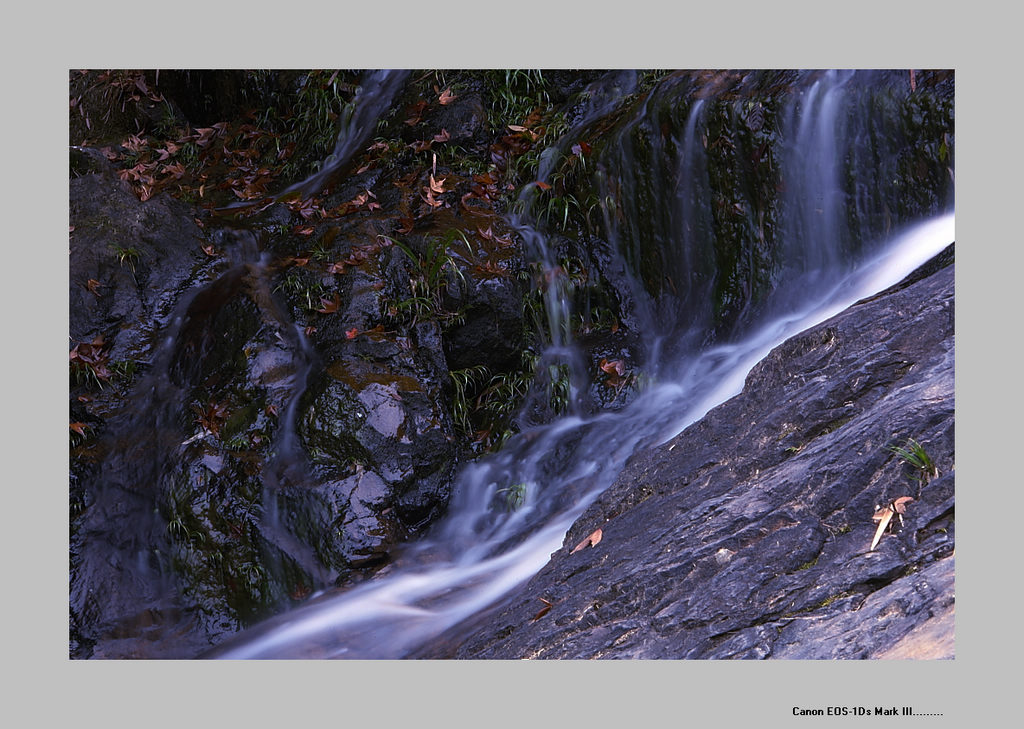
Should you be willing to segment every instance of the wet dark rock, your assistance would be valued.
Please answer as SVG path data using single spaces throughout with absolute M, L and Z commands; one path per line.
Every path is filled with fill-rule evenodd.
M 445 335 L 445 354 L 450 368 L 456 370 L 483 364 L 493 372 L 510 371 L 518 366 L 525 338 L 523 315 L 523 298 L 525 293 L 518 281 L 511 278 L 496 277 L 480 279 L 468 279 L 457 297 L 449 298 L 449 305 L 452 310 L 463 312 L 464 323 L 448 329 Z
M 463 143 L 478 137 L 484 132 L 487 121 L 487 116 L 480 94 L 466 94 L 451 103 L 440 108 L 431 120 L 432 124 L 438 128 L 447 130 L 452 140 Z
M 451 634 L 473 635 L 456 647 L 439 641 L 420 655 L 468 658 L 953 658 L 954 576 L 954 414 L 953 265 L 916 282 L 861 303 L 780 345 L 750 372 L 743 392 L 712 411 L 664 445 L 635 455 L 619 479 L 576 521 L 550 562 L 516 594 L 475 622 L 471 633 L 457 628 Z M 911 437 L 922 444 L 941 474 L 921 486 L 915 471 L 887 450 Z M 903 519 L 871 550 L 875 508 L 903 495 L 914 497 Z M 600 543 L 571 554 L 574 547 L 597 528 L 603 529 Z M 554 605 L 541 617 L 542 599 Z
M 202 268 L 209 265 L 200 247 L 208 242 L 202 230 L 196 226 L 189 205 L 165 195 L 157 195 L 144 203 L 109 170 L 103 170 L 101 161 L 89 157 L 102 172 L 85 174 L 70 181 L 70 222 L 73 229 L 70 236 L 69 334 L 72 342 L 89 341 L 98 334 L 104 334 L 111 343 L 110 360 L 149 359 L 157 330 L 166 324 L 181 291 L 198 277 Z M 93 280 L 96 294 L 88 288 Z
M 326 565 L 359 566 L 385 557 L 388 549 L 396 541 L 397 523 L 381 511 L 390 502 L 391 490 L 376 473 L 360 469 L 355 475 L 339 480 L 317 484 L 305 489 L 303 494 L 287 494 L 286 499 L 291 504 L 284 519 L 292 531 L 305 542 L 311 544 L 321 562 Z
M 446 503 L 454 457 L 450 419 L 441 406 L 439 384 L 430 385 L 422 372 L 399 360 L 390 367 L 380 362 L 371 364 L 357 356 L 349 356 L 330 363 L 323 374 L 311 384 L 299 429 L 306 449 L 321 466 L 336 470 L 365 469 L 375 472 L 391 489 L 391 499 L 377 499 L 372 506 L 379 512 L 394 507 L 409 527 L 443 509 Z

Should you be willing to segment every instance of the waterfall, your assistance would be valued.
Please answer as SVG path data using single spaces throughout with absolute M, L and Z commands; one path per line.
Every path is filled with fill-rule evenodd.
M 593 166 L 593 186 L 601 192 L 605 229 L 624 268 L 617 285 L 636 303 L 632 325 L 643 333 L 654 379 L 629 405 L 615 412 L 572 410 L 552 422 L 528 427 L 499 452 L 467 465 L 458 476 L 447 518 L 375 578 L 345 591 L 326 590 L 299 607 L 240 634 L 210 654 L 222 658 L 400 658 L 498 600 L 536 573 L 559 546 L 572 523 L 616 478 L 632 453 L 668 440 L 740 390 L 750 368 L 780 342 L 895 282 L 953 242 L 953 217 L 944 206 L 929 222 L 900 226 L 888 235 L 865 236 L 881 227 L 877 219 L 853 231 L 848 223 L 844 165 L 862 129 L 849 122 L 858 113 L 847 94 L 857 75 L 845 71 L 802 76 L 787 107 L 777 110 L 785 140 L 780 180 L 767 180 L 785 189 L 776 212 L 748 185 L 732 208 L 723 208 L 710 187 L 715 154 L 744 162 L 752 153 L 739 150 L 741 142 L 710 131 L 715 118 L 741 111 L 758 142 L 756 93 L 761 77 L 743 77 L 731 87 L 733 96 L 719 100 L 685 77 L 669 77 L 612 133 Z M 568 322 L 572 301 L 541 226 L 529 217 L 536 193 L 530 189 L 513 223 L 532 257 L 550 276 L 545 298 L 550 336 L 544 364 L 578 361 Z M 543 161 L 538 179 L 548 180 L 556 160 L 593 121 L 617 105 L 620 96 L 604 93 L 593 106 Z M 505 515 L 490 508 L 496 493 L 510 489 L 522 490 L 523 506 Z M 716 259 L 730 230 L 743 245 L 723 267 Z M 776 240 L 766 226 L 777 214 Z M 853 176 L 857 190 L 866 182 Z
M 402 70 L 380 70 L 367 73 L 351 102 L 346 105 L 342 111 L 338 135 L 334 149 L 321 164 L 319 170 L 305 179 L 290 186 L 277 196 L 279 200 L 293 196 L 305 198 L 319 192 L 332 177 L 340 173 L 355 153 L 361 150 L 372 134 L 382 112 L 389 107 L 394 97 L 402 87 L 409 72 Z

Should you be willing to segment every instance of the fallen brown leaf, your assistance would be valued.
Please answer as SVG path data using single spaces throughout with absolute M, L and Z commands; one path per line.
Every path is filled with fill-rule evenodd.
M 554 604 L 543 598 L 538 598 L 544 605 L 534 616 L 531 621 L 535 621 L 539 619 L 548 613 Z
M 906 505 L 914 501 L 914 497 L 904 496 L 894 500 L 892 504 L 897 514 L 902 514 L 906 513 Z
M 625 363 L 621 360 L 609 360 L 603 357 L 599 364 L 599 368 L 607 374 L 614 375 L 623 376 L 626 370 Z
M 409 115 L 404 123 L 408 125 L 413 126 L 419 123 L 422 114 L 427 105 L 427 101 L 419 101 L 411 106 L 409 109 Z
M 331 314 L 337 312 L 340 306 L 340 297 L 338 293 L 335 293 L 332 299 L 322 298 L 320 302 L 321 308 L 317 309 L 317 312 L 323 314 Z
M 603 535 L 602 530 L 598 528 L 579 543 L 569 554 L 573 554 L 589 546 L 596 546 L 601 540 Z

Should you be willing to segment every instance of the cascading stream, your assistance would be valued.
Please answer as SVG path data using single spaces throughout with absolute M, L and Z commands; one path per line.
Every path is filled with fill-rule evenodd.
M 549 246 L 547 236 L 539 230 L 529 214 L 537 205 L 538 185 L 529 184 L 522 191 L 516 209 L 526 212 L 513 212 L 509 217 L 509 224 L 518 234 L 523 243 L 527 259 L 539 266 L 543 279 L 541 285 L 549 338 L 536 369 L 551 387 L 563 376 L 567 377 L 569 390 L 568 405 L 571 412 L 578 412 L 581 388 L 585 387 L 586 375 L 580 355 L 572 340 L 572 310 L 571 305 L 572 285 L 567 274 L 559 264 Z M 637 80 L 635 71 L 623 71 L 592 84 L 587 91 L 587 103 L 573 129 L 582 129 L 614 108 L 622 99 L 635 91 Z M 551 179 L 556 164 L 572 143 L 573 134 L 569 133 L 543 152 L 537 175 L 538 181 L 546 183 Z M 564 376 L 561 367 L 567 370 Z
M 678 295 L 675 316 L 652 328 L 650 352 L 661 353 L 651 367 L 658 377 L 622 410 L 586 416 L 575 410 L 549 424 L 530 427 L 508 442 L 500 452 L 466 466 L 459 475 L 446 519 L 374 579 L 346 591 L 324 591 L 302 606 L 232 638 L 210 655 L 223 658 L 400 658 L 500 599 L 535 574 L 558 548 L 571 524 L 602 491 L 612 484 L 632 454 L 670 439 L 718 404 L 740 392 L 749 369 L 782 341 L 896 282 L 954 241 L 952 212 L 907 228 L 888 238 L 869 239 L 858 253 L 846 250 L 842 221 L 833 199 L 843 191 L 838 162 L 847 144 L 845 88 L 853 74 L 835 73 L 812 79 L 792 107 L 787 128 L 792 152 L 783 163 L 787 192 L 783 197 L 784 250 L 808 253 L 784 260 L 770 290 L 756 306 L 748 302 L 730 337 L 722 336 L 713 346 L 699 346 L 710 325 L 706 302 L 712 281 L 688 295 Z M 684 151 L 673 167 L 676 178 L 659 193 L 674 212 L 665 216 L 664 238 L 683 247 L 672 252 L 695 268 L 712 218 L 702 176 L 706 176 L 701 137 L 706 111 L 698 101 L 689 110 L 682 137 L 674 146 Z M 571 313 L 566 289 L 553 287 L 547 293 L 553 364 L 577 356 L 565 318 Z M 512 219 L 536 262 L 556 273 L 544 235 L 523 217 Z M 522 487 L 525 502 L 511 514 L 498 514 L 490 508 L 497 491 Z M 633 156 L 625 142 L 629 124 L 610 160 L 627 167 Z M 660 347 L 660 338 L 687 342 L 684 346 Z M 609 236 L 615 237 L 619 229 L 608 216 Z M 647 123 L 648 108 L 634 122 Z M 542 165 L 540 180 L 552 170 Z
M 381 70 L 368 73 L 359 88 L 354 99 L 343 109 L 339 132 L 334 150 L 323 162 L 317 172 L 284 190 L 277 198 L 282 199 L 296 194 L 302 197 L 308 197 L 320 191 L 332 177 L 340 173 L 355 153 L 361 150 L 373 132 L 382 110 L 389 107 L 393 98 L 402 87 L 409 72 L 402 70 Z
M 844 278 L 836 287 L 787 316 L 772 320 L 739 342 L 710 349 L 679 363 L 675 380 L 651 388 L 623 411 L 586 418 L 570 416 L 521 434 L 496 456 L 469 466 L 460 477 L 450 519 L 435 535 L 414 547 L 419 554 L 433 554 L 432 564 L 404 569 L 401 564 L 377 579 L 340 594 L 327 593 L 294 610 L 242 634 L 211 655 L 224 658 L 401 658 L 432 637 L 483 609 L 536 573 L 559 547 L 572 522 L 613 481 L 634 451 L 666 441 L 741 390 L 746 373 L 780 342 L 899 280 L 953 241 L 953 216 L 947 215 L 907 231 L 883 254 Z M 504 521 L 495 521 L 486 509 L 497 487 L 522 480 L 529 485 L 527 504 Z

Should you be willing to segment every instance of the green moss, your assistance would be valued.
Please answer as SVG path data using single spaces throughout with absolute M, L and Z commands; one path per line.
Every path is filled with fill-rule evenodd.
M 796 571 L 802 571 L 807 570 L 813 567 L 818 563 L 819 557 L 815 557 L 814 559 L 807 562 L 803 564 L 796 568 Z

